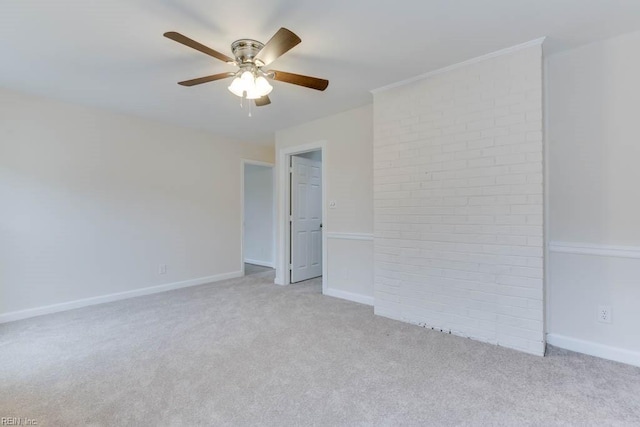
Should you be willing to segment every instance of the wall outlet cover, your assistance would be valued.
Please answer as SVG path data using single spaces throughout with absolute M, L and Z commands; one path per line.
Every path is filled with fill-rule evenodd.
M 598 307 L 597 318 L 598 322 L 603 323 L 612 323 L 612 315 L 611 306 L 601 305 L 599 306 Z

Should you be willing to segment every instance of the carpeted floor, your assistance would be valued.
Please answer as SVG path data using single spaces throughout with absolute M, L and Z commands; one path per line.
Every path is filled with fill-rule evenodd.
M 320 295 L 320 280 L 284 287 L 273 285 L 272 271 L 238 279 L 122 301 L 0 325 L 0 417 L 25 417 L 38 420 L 38 426 L 113 425 L 269 425 L 273 426 L 298 425 L 640 425 L 640 369 L 552 348 L 547 358 L 541 358 L 374 316 L 370 307 Z

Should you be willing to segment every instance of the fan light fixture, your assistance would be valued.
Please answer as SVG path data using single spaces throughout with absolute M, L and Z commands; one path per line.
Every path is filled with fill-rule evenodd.
M 227 78 L 234 78 L 228 88 L 230 92 L 241 98 L 240 106 L 244 108 L 242 100 L 246 99 L 255 101 L 248 104 L 250 110 L 253 103 L 258 107 L 269 105 L 271 101 L 268 95 L 273 89 L 268 80 L 273 80 L 322 91 L 327 88 L 329 81 L 325 79 L 270 69 L 270 64 L 302 41 L 298 36 L 286 28 L 280 28 L 266 44 L 252 39 L 238 39 L 231 44 L 232 58 L 181 34 L 174 31 L 164 33 L 165 37 L 217 59 L 229 65 L 239 67 L 234 71 L 229 71 L 179 82 L 180 85 L 190 87 Z
M 233 94 L 241 98 L 246 97 L 246 99 L 257 99 L 267 95 L 271 92 L 273 88 L 264 76 L 260 75 L 256 76 L 256 71 L 244 70 L 246 71 L 239 71 L 228 88 Z

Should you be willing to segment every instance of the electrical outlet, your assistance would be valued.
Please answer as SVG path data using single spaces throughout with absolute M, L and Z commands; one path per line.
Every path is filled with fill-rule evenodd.
M 602 306 L 598 306 L 597 318 L 598 322 L 603 323 L 612 323 L 612 313 L 611 308 L 610 306 L 600 305 Z
M 158 273 L 162 275 L 167 273 L 167 265 L 165 264 L 160 264 L 158 269 Z

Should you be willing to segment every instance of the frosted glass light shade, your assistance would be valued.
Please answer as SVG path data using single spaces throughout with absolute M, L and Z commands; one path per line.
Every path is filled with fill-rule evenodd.
M 228 88 L 233 94 L 239 97 L 243 97 L 245 91 L 243 82 L 240 78 L 236 77 L 237 78 L 234 78 L 231 84 Z
M 239 77 L 235 77 L 228 89 L 234 94 L 239 97 L 246 96 L 247 99 L 257 99 L 270 93 L 273 88 L 264 76 L 255 77 L 253 73 L 249 71 L 244 71 Z
M 260 93 L 254 88 L 253 89 L 246 92 L 246 98 L 249 99 L 257 99 L 261 97 Z
M 255 79 L 253 73 L 249 71 L 244 71 L 241 76 L 241 80 L 243 81 L 246 86 L 245 87 L 253 86 L 255 83 Z
M 260 76 L 256 79 L 255 84 L 256 90 L 260 95 L 260 97 L 267 95 L 271 92 L 273 88 L 269 83 L 265 77 L 261 76 Z

